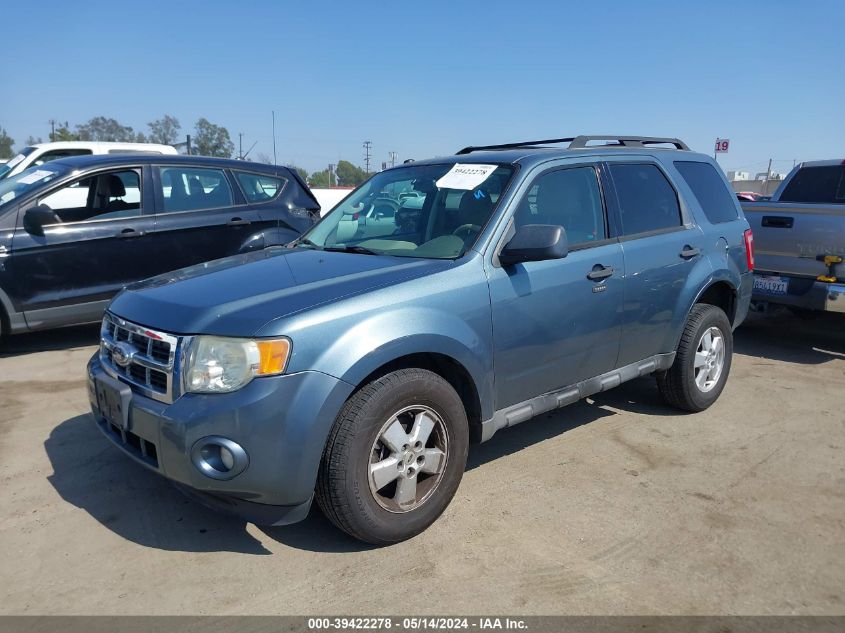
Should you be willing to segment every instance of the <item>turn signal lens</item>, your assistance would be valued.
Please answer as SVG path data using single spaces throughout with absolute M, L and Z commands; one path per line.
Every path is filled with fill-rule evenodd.
M 290 351 L 290 341 L 287 339 L 278 339 L 276 340 L 260 340 L 256 341 L 260 356 L 259 366 L 255 375 L 270 375 L 282 373 L 284 371 Z

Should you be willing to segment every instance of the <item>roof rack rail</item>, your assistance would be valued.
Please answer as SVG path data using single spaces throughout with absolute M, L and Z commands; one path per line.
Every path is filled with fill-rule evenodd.
M 560 138 L 482 146 L 469 146 L 458 151 L 457 155 L 468 154 L 475 151 L 527 148 L 536 148 L 543 145 L 569 143 L 568 149 L 581 149 L 589 147 L 588 143 L 592 141 L 614 141 L 597 147 L 642 148 L 650 145 L 665 144 L 672 144 L 676 149 L 689 151 L 689 147 L 682 141 L 676 138 L 608 135 L 597 136 L 589 135 L 582 135 L 575 137 Z

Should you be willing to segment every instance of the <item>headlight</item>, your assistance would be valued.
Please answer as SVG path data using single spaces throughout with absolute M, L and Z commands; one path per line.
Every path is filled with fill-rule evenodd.
M 290 343 L 289 339 L 258 340 L 208 336 L 198 336 L 193 339 L 186 369 L 186 389 L 191 392 L 210 393 L 223 393 L 237 390 L 249 383 L 256 376 L 274 375 L 282 373 L 286 366 L 290 351 Z

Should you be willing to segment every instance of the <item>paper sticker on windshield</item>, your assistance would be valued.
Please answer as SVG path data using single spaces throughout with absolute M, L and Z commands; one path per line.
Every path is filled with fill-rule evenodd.
M 20 184 L 32 184 L 40 180 L 49 176 L 52 176 L 55 172 L 44 170 L 37 170 L 17 179 L 16 182 Z
M 452 169 L 448 172 L 435 183 L 438 188 L 442 188 L 466 190 L 472 190 L 484 182 L 497 167 L 497 165 L 471 164 L 455 164 Z

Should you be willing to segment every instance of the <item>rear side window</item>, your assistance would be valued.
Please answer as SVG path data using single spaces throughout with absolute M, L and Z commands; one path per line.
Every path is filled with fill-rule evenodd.
M 787 185 L 780 197 L 781 202 L 795 202 L 841 204 L 845 204 L 845 166 L 833 165 L 831 166 L 807 167 L 801 168 Z
M 256 203 L 265 202 L 271 200 L 277 196 L 284 186 L 286 180 L 282 178 L 268 175 L 234 171 L 238 182 L 247 200 L 252 203 Z
M 225 174 L 222 170 L 190 167 L 167 167 L 160 169 L 160 181 L 162 188 L 162 196 L 164 205 L 163 212 L 176 212 L 232 206 L 233 202 L 232 192 Z
M 734 195 L 728 190 L 723 181 L 713 166 L 707 163 L 686 161 L 679 161 L 674 164 L 690 188 L 708 220 L 712 224 L 728 222 L 738 219 Z
M 631 235 L 680 227 L 682 223 L 679 204 L 675 191 L 660 169 L 650 164 L 613 164 L 609 166 L 619 202 L 622 235 Z

